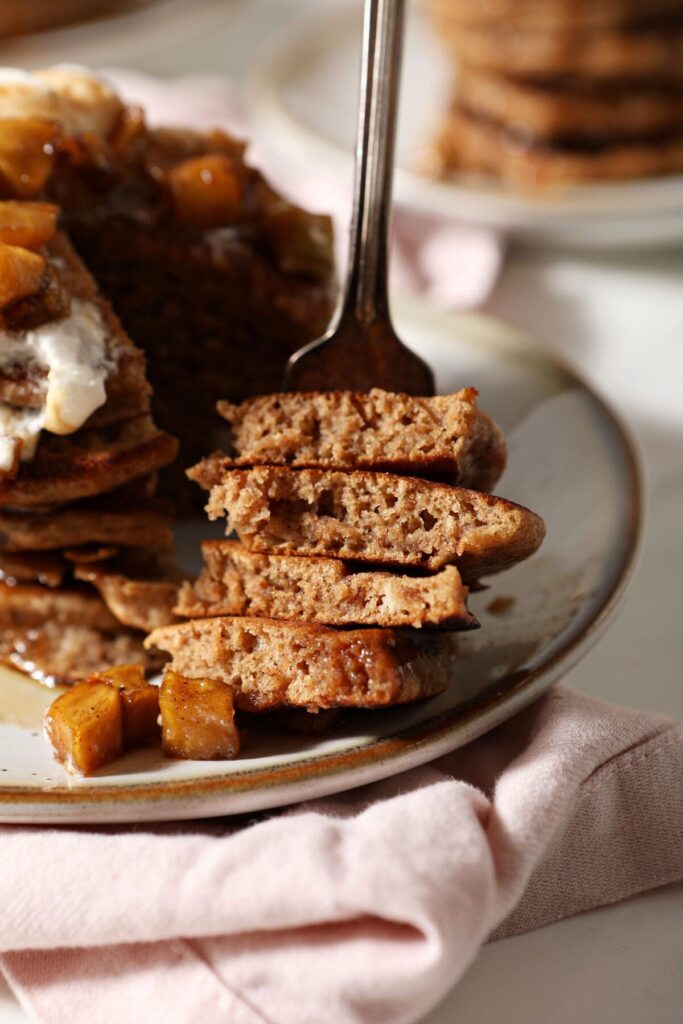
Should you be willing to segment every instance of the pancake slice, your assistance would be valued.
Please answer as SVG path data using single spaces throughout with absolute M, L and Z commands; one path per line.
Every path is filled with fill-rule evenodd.
M 244 546 L 255 552 L 337 558 L 389 566 L 408 566 L 433 571 L 454 563 L 467 580 L 506 569 L 530 555 L 539 547 L 545 532 L 541 518 L 523 507 L 492 495 L 418 479 L 382 473 L 296 470 L 280 467 L 261 467 L 226 472 L 221 482 L 211 487 L 207 509 L 210 519 L 228 516 L 228 530 L 235 530 Z
M 448 684 L 449 639 L 442 634 L 384 629 L 337 630 L 320 625 L 260 619 L 222 617 L 192 620 L 156 630 L 145 641 L 146 648 L 157 648 L 171 655 L 171 669 L 191 678 L 211 678 L 232 686 L 236 708 L 247 711 L 271 711 L 286 708 L 304 708 L 310 711 L 341 707 L 376 708 L 411 702 L 441 693 Z
M 490 489 L 501 475 L 507 457 L 503 434 L 494 422 L 476 407 L 477 390 L 468 387 L 454 394 L 431 397 L 417 397 L 374 389 L 365 394 L 345 391 L 309 393 L 279 393 L 252 398 L 238 405 L 220 401 L 218 410 L 230 426 L 228 455 L 209 458 L 205 469 L 189 473 L 192 478 L 233 467 L 271 464 L 313 468 L 383 470 L 437 479 L 485 490 Z
M 236 541 L 206 541 L 202 546 L 205 564 L 201 575 L 194 583 L 186 582 L 180 587 L 175 612 L 182 617 L 206 617 L 218 615 L 260 617 L 342 626 L 356 625 L 390 627 L 447 626 L 451 628 L 473 628 L 477 623 L 466 607 L 467 591 L 455 566 L 447 566 L 434 576 L 420 576 L 364 569 L 336 559 L 257 554 L 249 551 Z

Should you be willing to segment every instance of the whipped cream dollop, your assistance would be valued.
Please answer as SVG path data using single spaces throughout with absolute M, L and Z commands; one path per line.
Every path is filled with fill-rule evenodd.
M 79 429 L 92 413 L 106 401 L 106 381 L 115 364 L 107 353 L 108 331 L 97 306 L 87 300 L 73 299 L 69 316 L 21 333 L 6 331 L 0 333 L 0 369 L 30 375 L 32 370 L 47 371 L 47 385 L 43 405 L 37 409 L 0 405 L 0 470 L 10 472 L 14 463 L 15 453 L 11 439 L 21 440 L 21 460 L 32 458 L 41 430 L 57 434 L 69 434 Z
M 18 68 L 0 67 L 0 118 L 40 117 L 61 122 L 68 134 L 92 132 L 104 138 L 110 133 L 121 113 L 123 104 L 113 88 L 105 79 L 84 67 L 71 64 L 61 64 L 31 73 Z

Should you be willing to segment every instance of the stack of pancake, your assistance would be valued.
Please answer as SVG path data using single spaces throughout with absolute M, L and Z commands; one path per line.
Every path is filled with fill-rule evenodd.
M 482 5 L 473 0 L 429 0 L 438 32 L 456 59 L 456 92 L 433 151 L 434 171 L 442 175 L 466 171 L 490 173 L 516 188 L 544 188 L 580 182 L 646 177 L 683 171 L 683 0 L 652 0 L 644 5 L 634 0 L 498 0 Z
M 333 307 L 334 281 L 330 220 L 289 204 L 245 158 L 245 144 L 221 131 L 149 127 L 141 110 L 123 102 L 111 85 L 85 68 L 62 65 L 34 72 L 0 67 L 0 324 L 0 574 L 0 658 L 42 679 L 72 680 L 112 664 L 142 660 L 141 636 L 169 618 L 174 589 L 168 509 L 156 498 L 156 486 L 177 513 L 185 511 L 198 490 L 185 479 L 184 469 L 223 441 L 214 402 L 224 395 L 236 400 L 276 387 L 289 354 L 323 330 Z
M 86 69 L 63 65 L 30 73 L 0 67 L 0 198 L 47 199 L 61 206 L 60 224 L 130 337 L 145 352 L 152 391 L 151 407 L 158 423 L 180 440 L 180 459 L 161 474 L 161 487 L 178 508 L 196 492 L 184 477 L 184 469 L 221 442 L 214 410 L 218 398 L 239 399 L 278 387 L 289 354 L 325 329 L 335 301 L 330 218 L 309 213 L 286 201 L 245 158 L 246 143 L 221 131 L 149 127 L 140 108 L 125 104 L 110 84 Z
M 113 663 L 142 659 L 144 632 L 169 619 L 176 585 L 166 578 L 172 540 L 168 513 L 154 497 L 156 471 L 173 459 L 178 448 L 174 438 L 156 428 L 149 410 L 150 393 L 142 353 L 134 347 L 56 223 L 59 209 L 51 204 L 0 201 L 0 658 L 49 682 L 76 678 Z
M 448 645 L 443 631 L 470 629 L 478 625 L 467 608 L 467 582 L 508 567 L 535 552 L 545 534 L 542 520 L 532 512 L 488 493 L 503 469 L 507 450 L 500 430 L 477 406 L 474 388 L 428 399 L 381 391 L 274 394 L 218 407 L 230 428 L 230 449 L 202 460 L 188 475 L 209 492 L 207 511 L 211 520 L 225 516 L 240 540 L 215 541 L 204 544 L 205 568 L 197 581 L 183 585 L 175 611 L 187 620 L 154 630 L 145 644 L 170 653 L 172 669 L 188 677 L 209 677 L 231 685 L 238 709 L 257 712 L 298 707 L 310 712 L 343 707 L 385 707 L 433 695 L 448 686 Z

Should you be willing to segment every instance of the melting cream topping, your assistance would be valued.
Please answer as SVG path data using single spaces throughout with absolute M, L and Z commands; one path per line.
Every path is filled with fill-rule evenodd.
M 83 300 L 73 299 L 69 316 L 20 334 L 11 332 L 0 333 L 0 368 L 7 371 L 18 368 L 29 374 L 32 369 L 47 370 L 47 386 L 43 406 L 34 410 L 0 404 L 0 470 L 7 472 L 12 469 L 15 450 L 12 446 L 12 438 L 22 440 L 21 459 L 31 459 L 42 429 L 55 434 L 69 434 L 79 429 L 92 413 L 106 401 L 106 380 L 114 365 L 107 353 L 107 330 L 96 304 Z

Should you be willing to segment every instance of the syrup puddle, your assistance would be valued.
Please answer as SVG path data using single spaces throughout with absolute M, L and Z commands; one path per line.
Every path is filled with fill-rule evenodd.
M 0 666 L 0 724 L 11 725 L 31 730 L 41 729 L 43 711 L 50 705 L 63 688 L 50 688 L 8 668 Z

